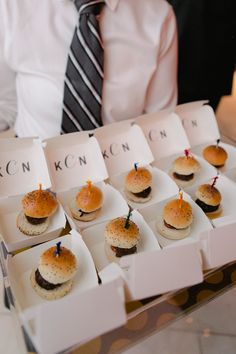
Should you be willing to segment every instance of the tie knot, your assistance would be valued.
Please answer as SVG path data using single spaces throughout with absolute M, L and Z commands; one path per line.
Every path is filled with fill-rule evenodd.
M 102 0 L 74 0 L 74 2 L 78 12 L 79 12 L 79 15 L 86 14 L 93 14 L 96 16 L 100 13 L 104 5 L 104 1 Z

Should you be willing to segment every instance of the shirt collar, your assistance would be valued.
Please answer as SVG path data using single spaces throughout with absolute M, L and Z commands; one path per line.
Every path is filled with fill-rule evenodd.
M 104 0 L 104 1 L 107 5 L 112 11 L 115 11 L 119 1 L 121 0 Z M 60 1 L 66 1 L 64 0 L 57 0 Z

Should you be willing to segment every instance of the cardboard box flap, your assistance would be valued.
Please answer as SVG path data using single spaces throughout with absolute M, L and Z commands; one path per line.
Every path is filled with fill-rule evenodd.
M 52 183 L 52 189 L 55 191 L 61 191 L 80 186 L 85 184 L 88 179 L 94 182 L 94 183 L 99 182 L 107 178 L 108 176 L 105 164 L 96 138 L 87 136 L 89 135 L 85 132 L 80 132 L 76 133 L 68 134 L 53 138 L 45 141 L 45 152 Z
M 154 160 L 152 153 L 143 133 L 140 127 L 136 125 L 133 125 L 129 122 L 122 122 L 109 125 L 103 127 L 95 130 L 95 136 L 98 140 L 108 172 L 109 176 L 114 176 L 130 170 L 133 166 L 135 162 L 142 166 L 147 165 Z
M 204 100 L 199 102 L 194 102 L 176 107 L 176 112 L 182 120 L 182 123 L 188 137 L 191 147 L 192 147 L 219 139 L 220 138 L 220 134 L 217 123 L 215 115 L 213 109 L 208 105 L 204 105 Z
M 174 113 L 170 113 L 167 111 L 161 111 L 159 112 L 150 114 L 146 114 L 136 118 L 135 122 L 141 127 L 145 135 L 155 159 L 156 160 L 172 155 L 189 148 L 190 144 L 185 131 L 178 116 Z
M 128 288 L 133 300 L 160 294 L 173 290 L 199 283 L 203 280 L 200 255 L 198 242 L 192 242 L 194 243 L 185 244 L 178 247 L 168 248 L 161 250 L 147 252 L 121 258 L 120 264 L 121 268 L 125 268 L 126 275 L 129 280 L 127 283 Z
M 51 187 L 51 184 L 46 161 L 41 142 L 38 138 L 21 138 L 17 139 L 13 138 L 7 139 L 0 139 L 0 176 L 1 180 L 0 189 L 0 193 L 1 197 L 21 195 L 38 188 L 40 182 L 43 189 Z
M 222 226 L 213 229 L 202 233 L 201 238 L 204 242 L 206 239 L 206 247 L 203 249 L 204 257 L 206 261 L 207 268 L 213 268 L 221 266 L 230 262 L 235 261 L 236 257 L 236 239 L 235 234 L 236 222 L 234 221 L 229 224 L 222 224 Z
M 49 354 L 59 352 L 79 343 L 96 337 L 106 332 L 125 324 L 127 320 L 126 314 L 122 297 L 120 295 L 120 291 L 115 280 L 107 283 L 90 289 L 80 294 L 75 294 L 69 297 L 65 297 L 57 301 L 46 302 L 35 310 L 36 317 L 30 316 L 30 312 L 25 312 L 25 320 L 30 322 L 34 318 L 35 329 L 34 333 L 30 333 L 39 353 Z

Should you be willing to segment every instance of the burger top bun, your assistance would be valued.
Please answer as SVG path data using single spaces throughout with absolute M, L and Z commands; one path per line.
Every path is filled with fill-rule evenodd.
M 108 244 L 115 247 L 124 248 L 131 248 L 135 246 L 139 242 L 140 238 L 139 230 L 137 226 L 133 221 L 129 220 L 129 227 L 125 229 L 126 218 L 120 217 L 110 221 L 106 226 L 105 231 L 105 239 Z
M 40 187 L 40 189 L 30 192 L 25 195 L 22 200 L 22 205 L 25 216 L 26 215 L 33 218 L 42 218 L 47 217 L 51 215 L 56 211 L 58 204 L 57 200 L 56 199 L 52 193 L 46 190 L 42 190 Z
M 224 165 L 226 160 L 228 156 L 227 152 L 221 147 L 216 145 L 210 145 L 203 150 L 203 157 L 211 164 L 215 166 L 220 166 Z
M 215 206 L 219 205 L 221 201 L 221 195 L 218 189 L 213 186 L 209 184 L 203 184 L 202 186 L 201 184 L 196 192 L 196 197 L 203 202 L 208 205 Z
M 178 157 L 173 163 L 173 171 L 179 174 L 186 175 L 191 174 L 196 172 L 200 169 L 200 165 L 198 161 L 192 156 L 180 156 L 182 157 Z
M 190 226 L 193 220 L 193 217 L 191 205 L 186 201 L 178 199 L 176 199 L 168 202 L 165 206 L 163 212 L 163 218 L 167 224 L 168 224 L 178 229 L 186 228 L 186 227 Z
M 99 188 L 95 186 L 90 183 L 87 183 L 89 184 L 85 186 L 80 189 L 76 196 L 76 204 L 78 208 L 85 212 L 92 212 L 98 209 L 102 206 L 103 200 L 103 196 L 102 192 Z
M 125 179 L 125 185 L 126 189 L 133 193 L 138 193 L 143 191 L 152 185 L 152 176 L 149 170 L 145 168 L 141 167 L 136 169 L 132 169 L 128 174 Z
M 77 270 L 77 260 L 74 254 L 70 250 L 65 247 L 60 247 L 61 251 L 59 255 L 56 254 L 57 247 L 53 246 L 44 252 L 40 257 L 39 264 L 38 268 L 40 273 L 45 280 L 53 284 L 63 283 L 73 278 Z

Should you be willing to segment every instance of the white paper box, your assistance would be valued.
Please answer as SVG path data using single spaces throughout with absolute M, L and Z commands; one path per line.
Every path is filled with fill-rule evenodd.
M 104 180 L 108 177 L 105 164 L 97 141 L 94 137 L 89 138 L 85 132 L 80 132 L 76 133 L 66 134 L 45 141 L 45 152 L 52 184 L 52 189 L 57 192 L 84 185 L 88 179 L 95 183 Z
M 16 224 L 18 215 L 22 209 L 21 201 L 25 193 L 39 188 L 39 183 L 42 184 L 43 189 L 50 188 L 51 184 L 46 161 L 41 142 L 39 139 L 29 138 L 21 138 L 17 139 L 0 139 L 0 162 L 2 178 L 2 182 L 0 188 L 1 196 L 6 198 L 0 199 L 0 233 L 1 233 L 8 251 L 14 251 L 24 247 L 28 247 L 54 238 L 58 236 L 65 225 L 66 220 L 60 204 L 55 214 L 50 217 L 50 224 L 48 228 L 43 234 L 36 236 L 26 236 L 17 228 Z
M 78 343 L 97 336 L 126 322 L 126 316 L 122 298 L 116 282 L 111 282 L 101 286 L 97 286 L 97 276 L 91 256 L 80 235 L 75 230 L 71 230 L 71 234 L 46 243 L 19 254 L 8 260 L 8 271 L 10 282 L 14 295 L 17 299 L 18 310 L 26 329 L 40 353 L 47 354 L 55 353 Z M 47 301 L 39 297 L 31 287 L 29 278 L 32 269 L 37 266 L 39 258 L 43 251 L 54 245 L 57 241 L 62 241 L 62 245 L 68 247 L 78 258 L 78 271 L 74 279 L 74 283 L 71 292 L 61 299 L 53 301 Z
M 7 139 L 0 139 L 0 175 L 1 179 L 0 190 L 0 194 L 1 198 L 5 197 L 14 196 L 21 194 L 24 194 L 38 188 L 40 182 L 42 185 L 43 189 L 51 187 L 51 182 L 49 176 L 46 162 L 40 140 L 35 138 L 21 138 L 17 139 L 13 138 Z
M 127 198 L 124 189 L 125 183 L 125 179 L 127 172 L 115 177 L 110 178 L 110 182 L 115 188 L 119 190 L 127 201 L 127 202 L 133 209 L 137 209 L 139 210 L 150 205 L 157 203 L 174 195 L 178 192 L 178 188 L 174 181 L 166 173 L 161 170 L 151 166 L 145 166 L 151 173 L 153 178 L 152 187 L 152 198 L 148 201 L 144 203 L 138 203 L 131 201 Z
M 158 160 L 163 158 L 177 153 L 189 148 L 190 146 L 186 133 L 180 120 L 178 116 L 174 113 L 170 113 L 167 111 L 162 111 L 150 114 L 146 114 L 137 118 L 136 118 L 135 122 L 141 127 L 145 135 L 155 159 Z
M 100 271 L 110 263 L 106 256 L 104 246 L 105 245 L 104 236 L 105 228 L 107 223 L 103 223 L 98 225 L 93 226 L 82 231 L 82 236 L 93 257 L 96 268 Z M 141 239 L 137 247 L 137 252 L 143 252 L 151 250 L 160 249 L 160 247 L 152 231 L 143 219 L 141 215 L 135 210 L 133 210 L 131 218 L 137 225 L 140 231 Z
M 134 163 L 138 163 L 141 166 L 151 163 L 154 159 L 148 144 L 142 131 L 141 128 L 136 125 L 131 125 L 130 121 L 128 122 L 114 123 L 95 130 L 94 132 L 100 146 L 108 172 L 109 176 L 114 176 L 130 170 L 134 165 Z
M 209 269 L 219 267 L 232 261 L 235 261 L 236 257 L 236 241 L 235 232 L 236 228 L 235 215 L 234 219 L 229 217 L 225 217 L 225 224 L 223 218 L 221 220 L 221 227 L 218 223 L 218 227 L 208 231 L 206 231 L 201 234 L 202 244 L 202 249 L 204 265 L 204 269 Z
M 201 166 L 201 168 L 195 175 L 192 186 L 195 186 L 200 184 L 204 181 L 213 177 L 217 175 L 217 171 L 215 167 L 212 166 L 201 157 L 197 155 L 191 153 L 192 157 L 193 156 L 197 159 Z M 173 167 L 173 163 L 176 158 L 180 156 L 184 156 L 183 152 L 182 154 L 177 154 L 154 162 L 154 165 L 162 170 L 171 176 L 171 172 Z M 186 188 L 181 188 L 184 189 Z
M 69 217 L 68 219 L 71 227 L 80 230 L 87 228 L 93 225 L 98 224 L 103 222 L 125 214 L 128 214 L 129 208 L 125 200 L 122 196 L 116 189 L 109 185 L 102 182 L 96 185 L 102 190 L 104 199 L 102 207 L 100 212 L 97 218 L 91 221 L 85 222 L 74 219 L 71 213 L 69 206 L 71 202 L 78 192 L 80 188 L 73 188 L 66 192 L 58 193 L 57 196 L 63 206 L 66 213 Z
M 175 111 L 178 115 L 182 121 L 185 130 L 189 140 L 191 146 L 193 147 L 210 141 L 219 139 L 220 135 L 217 123 L 213 109 L 208 105 L 204 105 L 205 101 L 200 101 L 196 102 L 192 102 L 177 106 Z
M 18 229 L 17 224 L 17 217 L 22 209 L 21 202 L 23 196 L 19 196 L 17 197 L 4 199 L 0 199 L 0 234 L 1 234 L 8 252 L 12 252 L 20 249 L 25 247 L 29 247 L 46 241 L 51 240 L 59 236 L 66 223 L 66 219 L 61 205 L 59 203 L 57 210 L 53 215 L 49 217 L 49 226 L 45 232 L 37 236 L 28 236 L 23 233 Z
M 159 233 L 156 227 L 156 223 L 160 220 L 162 221 L 163 209 L 167 202 L 178 197 L 177 194 L 174 198 L 170 198 L 155 205 L 145 208 L 140 211 L 144 218 L 155 234 L 161 247 L 165 248 L 166 247 L 180 247 L 181 245 L 188 244 L 194 242 L 200 242 L 200 235 L 203 231 L 212 229 L 212 225 L 204 213 L 192 199 L 185 192 L 183 195 L 183 199 L 190 203 L 193 211 L 193 222 L 191 225 L 191 230 L 189 236 L 181 240 L 171 240 L 164 237 Z

